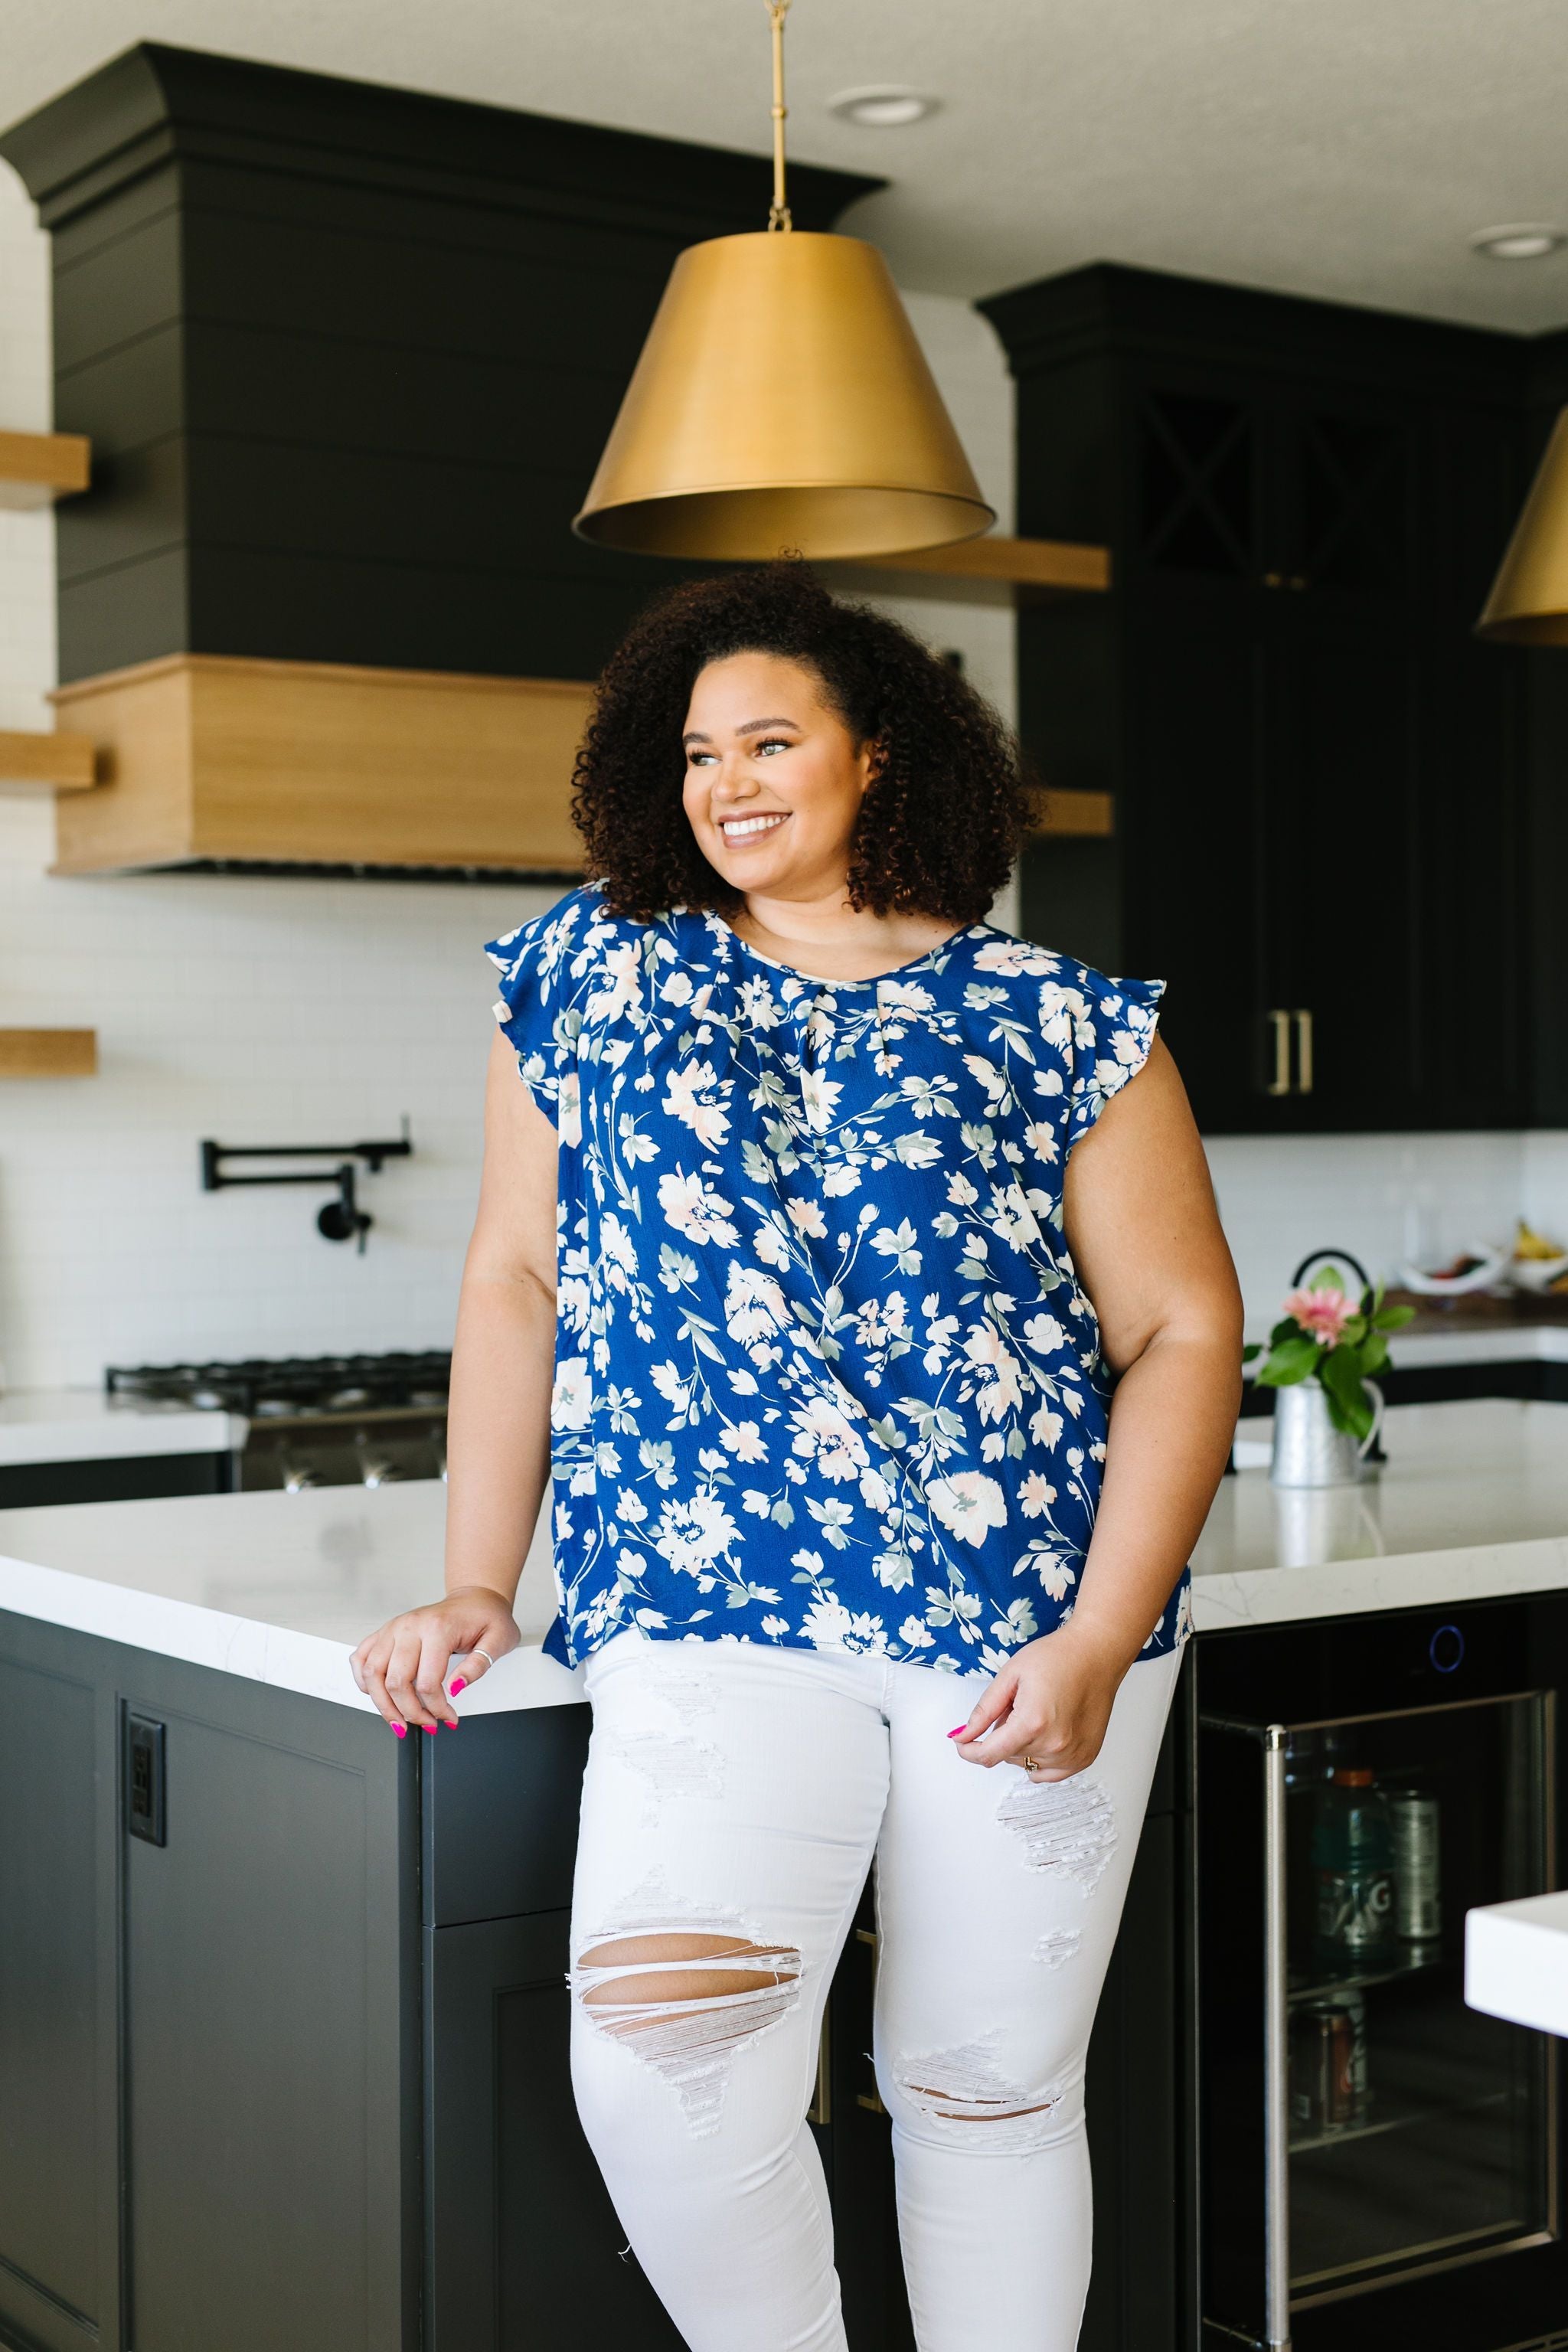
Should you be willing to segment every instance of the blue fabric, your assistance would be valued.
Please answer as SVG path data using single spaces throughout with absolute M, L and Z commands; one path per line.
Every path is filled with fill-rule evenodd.
M 1147 1057 L 1163 982 L 1110 979 L 981 922 L 880 979 L 833 982 L 800 974 L 754 950 L 715 913 L 678 907 L 649 924 L 609 916 L 593 882 L 485 950 L 503 974 L 496 1015 L 559 1139 L 558 1319 L 552 1420 L 554 1553 L 562 1611 L 543 1647 L 574 1664 L 629 1622 L 652 1638 L 716 1638 L 879 1653 L 950 1671 L 998 1670 L 1009 1652 L 1069 1616 L 1099 1496 L 1110 1394 L 1094 1318 L 1060 1234 L 1067 1153 Z M 1166 1654 L 1189 1630 L 1184 1570 L 1142 1653 Z

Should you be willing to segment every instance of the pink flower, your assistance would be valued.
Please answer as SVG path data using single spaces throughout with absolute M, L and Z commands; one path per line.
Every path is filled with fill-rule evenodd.
M 1334 1348 L 1342 1340 L 1346 1324 L 1358 1310 L 1353 1300 L 1338 1287 L 1328 1286 L 1291 1292 L 1283 1302 L 1282 1313 L 1294 1318 L 1303 1330 L 1329 1349 Z

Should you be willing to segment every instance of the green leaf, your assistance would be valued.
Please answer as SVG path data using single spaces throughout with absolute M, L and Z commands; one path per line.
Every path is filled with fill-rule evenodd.
M 1335 1427 L 1362 1440 L 1373 1425 L 1373 1409 L 1364 1391 L 1362 1373 L 1350 1350 L 1336 1350 L 1326 1356 L 1320 1369 L 1319 1377 L 1327 1397 L 1330 1417 Z
M 1314 1290 L 1332 1288 L 1343 1293 L 1346 1286 L 1344 1275 L 1335 1265 L 1328 1264 L 1319 1269 L 1312 1278 L 1310 1287 Z
M 1385 1331 L 1402 1328 L 1415 1318 L 1415 1308 L 1408 1304 L 1398 1304 L 1383 1309 L 1373 1318 L 1374 1328 Z
M 1242 1352 L 1242 1362 L 1248 1363 L 1262 1353 L 1262 1343 L 1251 1343 L 1244 1346 Z
M 1256 1377 L 1259 1384 L 1278 1386 L 1292 1385 L 1309 1377 L 1317 1367 L 1321 1352 L 1320 1343 L 1306 1333 L 1298 1331 L 1274 1348 Z
M 1269 1335 L 1269 1346 L 1276 1347 L 1300 1335 L 1301 1328 L 1293 1317 L 1287 1317 L 1279 1321 L 1272 1328 Z
M 1364 1316 L 1359 1313 L 1348 1318 L 1343 1328 L 1340 1345 L 1358 1348 L 1365 1338 L 1368 1326 Z
M 1381 1332 L 1374 1331 L 1370 1334 L 1358 1351 L 1360 1370 L 1363 1378 L 1374 1374 L 1385 1365 L 1388 1360 L 1387 1341 Z

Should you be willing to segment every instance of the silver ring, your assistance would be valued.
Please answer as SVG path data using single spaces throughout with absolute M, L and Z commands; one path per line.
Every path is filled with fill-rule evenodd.
M 489 1666 L 493 1667 L 495 1662 L 489 1652 L 480 1645 L 475 1645 L 475 1654 L 484 1657 Z

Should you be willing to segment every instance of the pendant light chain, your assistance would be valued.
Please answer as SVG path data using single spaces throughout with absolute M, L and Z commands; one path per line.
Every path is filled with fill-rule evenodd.
M 773 95 L 771 111 L 773 128 L 773 196 L 767 225 L 769 231 L 791 231 L 793 225 L 791 213 L 785 199 L 785 149 L 784 130 L 787 110 L 784 100 L 784 20 L 792 0 L 765 0 L 772 31 Z

